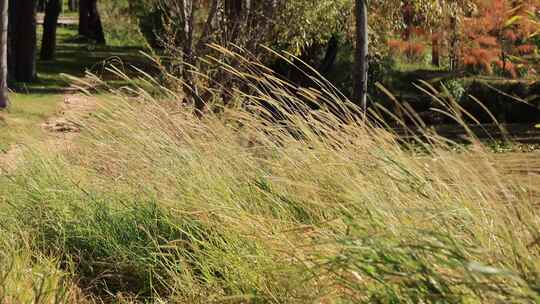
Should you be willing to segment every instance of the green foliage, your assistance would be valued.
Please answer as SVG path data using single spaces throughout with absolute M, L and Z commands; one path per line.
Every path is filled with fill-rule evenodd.
M 271 43 L 291 52 L 296 55 L 299 55 L 305 47 L 313 44 L 326 42 L 332 35 L 345 32 L 350 14 L 351 15 L 354 1 L 348 0 L 331 0 L 319 1 L 302 0 L 298 1 L 284 1 L 283 7 L 276 15 L 277 18 L 274 29 L 277 39 Z
M 397 66 L 394 60 L 391 56 L 383 53 L 374 53 L 369 59 L 369 67 L 368 74 L 369 87 L 372 94 L 376 92 L 374 84 L 378 82 L 384 83 L 393 69 Z
M 130 2 L 129 12 L 138 25 L 139 30 L 150 46 L 154 48 L 160 48 L 160 35 L 163 35 L 164 28 L 163 25 L 163 13 L 162 8 L 158 5 L 159 1 L 151 1 L 138 0 Z
M 144 39 L 140 31 L 138 24 L 137 19 L 132 16 L 132 9 L 135 4 L 125 0 L 107 0 L 99 2 L 102 20 L 104 24 L 107 43 L 111 46 L 125 47 L 134 46 L 141 47 L 144 43 Z
M 465 86 L 463 81 L 459 79 L 450 79 L 443 81 L 442 84 L 449 94 L 451 98 L 453 98 L 456 102 L 460 102 L 464 99 L 463 98 L 467 91 L 467 89 Z

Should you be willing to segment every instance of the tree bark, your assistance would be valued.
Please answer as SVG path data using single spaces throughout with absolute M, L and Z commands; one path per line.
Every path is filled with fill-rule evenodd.
M 440 65 L 440 49 L 439 34 L 437 33 L 432 33 L 432 65 L 439 67 Z
M 8 40 L 10 44 L 10 49 L 8 62 L 11 67 L 8 67 L 13 76 L 13 79 L 19 82 L 32 82 L 37 78 L 36 67 L 36 8 L 37 0 L 10 0 L 9 19 L 13 21 L 9 23 L 9 36 Z
M 334 65 L 339 49 L 339 42 L 336 36 L 337 35 L 332 35 L 327 44 L 327 48 L 326 51 L 325 56 L 319 67 L 319 73 L 325 77 L 327 77 Z
M 0 0 L 0 65 L 0 109 L 3 109 L 7 107 L 9 103 L 8 96 L 8 88 L 7 84 L 8 70 L 7 52 L 8 20 L 8 10 L 9 0 Z
M 7 49 L 7 61 L 8 73 L 7 71 L 8 77 L 8 83 L 11 83 L 15 81 L 15 54 L 13 46 L 14 44 L 15 36 L 14 34 L 16 22 L 8 22 Z M 16 14 L 14 2 L 17 0 L 8 0 L 8 20 L 14 20 L 10 18 L 13 18 Z
M 41 13 L 43 13 L 45 9 L 46 5 L 46 0 L 38 0 L 37 7 L 37 11 Z
M 365 116 L 367 109 L 367 91 L 368 69 L 368 20 L 366 0 L 355 0 L 355 16 L 356 38 L 355 60 L 353 94 L 353 102 L 362 107 Z
M 90 18 L 89 9 L 89 4 L 88 4 L 90 0 L 80 0 L 79 5 L 79 35 L 84 36 L 88 36 L 89 34 L 89 16 Z
M 46 5 L 46 10 L 44 19 L 42 43 L 40 57 L 43 60 L 51 60 L 55 58 L 56 42 L 56 37 L 58 18 L 60 14 L 61 10 L 61 0 L 49 0 Z
M 451 15 L 450 20 L 450 27 L 452 32 L 451 32 L 449 52 L 450 70 L 453 71 L 457 71 L 459 67 L 459 63 L 458 50 L 459 45 L 458 22 L 457 17 Z
M 193 73 L 191 70 L 195 64 L 194 44 L 193 39 L 194 9 L 193 0 L 180 0 L 180 10 L 181 18 L 183 22 L 182 40 L 183 45 L 182 49 L 183 53 L 182 71 L 182 75 L 184 82 L 184 86 L 183 90 L 186 95 L 194 105 L 197 112 L 196 114 L 200 114 L 204 110 L 205 104 L 199 95 L 194 79 Z
M 97 4 L 97 0 L 80 0 L 79 7 L 79 34 L 94 40 L 99 44 L 105 44 L 106 42 L 104 34 L 101 20 Z
M 69 0 L 68 2 L 68 6 L 69 10 L 73 12 L 78 10 L 78 4 L 77 0 Z
M 97 0 L 89 0 L 89 26 L 91 37 L 99 44 L 106 44 L 106 42 L 104 34 L 101 20 L 97 4 Z

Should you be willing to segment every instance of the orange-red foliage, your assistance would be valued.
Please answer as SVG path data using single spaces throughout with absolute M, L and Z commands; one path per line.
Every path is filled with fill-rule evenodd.
M 422 41 L 413 41 L 393 40 L 389 40 L 387 43 L 391 53 L 397 56 L 405 56 L 408 60 L 413 61 L 421 59 L 424 56 L 426 48 Z
M 407 57 L 411 60 L 417 60 L 423 57 L 425 52 L 425 47 L 422 43 L 418 42 L 409 42 L 407 44 L 404 52 Z
M 519 6 L 515 1 L 509 0 L 476 0 L 477 8 L 477 12 L 472 16 L 465 18 L 462 28 L 463 41 L 460 47 L 461 61 L 464 66 L 477 70 L 481 70 L 487 73 L 492 73 L 495 66 L 514 77 L 517 75 L 516 65 L 508 59 L 512 56 L 516 56 L 533 53 L 537 47 L 526 43 L 528 36 L 538 28 L 526 18 L 521 18 L 508 26 L 508 21 L 514 16 L 523 16 L 531 10 L 539 7 L 538 0 L 523 0 Z
M 517 77 L 517 68 L 515 64 L 510 61 L 503 62 L 502 60 L 497 60 L 495 63 L 498 68 L 503 69 L 507 72 L 513 77 Z
M 531 44 L 524 44 L 516 47 L 517 52 L 522 55 L 530 54 L 534 52 L 536 48 L 536 46 Z
M 403 51 L 401 50 L 403 41 L 399 40 L 391 39 L 392 40 L 388 40 L 387 44 L 391 53 L 395 55 L 397 55 L 401 53 Z
M 527 17 L 530 12 L 540 12 L 540 0 L 471 0 L 473 8 L 458 26 L 453 26 L 458 23 L 448 20 L 447 24 L 439 24 L 437 28 L 427 28 L 420 26 L 425 18 L 417 15 L 411 1 L 405 0 L 402 11 L 405 27 L 401 40 L 389 40 L 388 45 L 392 54 L 403 56 L 410 60 L 421 59 L 426 50 L 426 46 L 433 44 L 434 52 L 437 56 L 441 53 L 456 54 L 458 64 L 463 67 L 486 73 L 493 73 L 496 68 L 504 73 L 516 77 L 518 69 L 528 69 L 533 72 L 532 67 L 515 58 L 535 53 L 537 46 L 528 42 L 529 36 L 538 30 L 538 26 Z M 447 49 L 453 46 L 453 50 L 445 49 L 444 39 L 449 39 L 446 45 Z M 523 18 L 512 18 L 519 15 Z M 521 64 L 516 64 L 517 60 Z

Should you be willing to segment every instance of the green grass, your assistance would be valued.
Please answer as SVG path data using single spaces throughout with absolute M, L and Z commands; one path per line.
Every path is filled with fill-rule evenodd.
M 21 277 L 22 269 L 43 269 L 48 287 L 24 289 L 27 296 L 43 295 L 43 303 L 53 303 L 53 296 L 61 296 L 69 303 L 91 302 L 144 303 L 534 303 L 540 301 L 540 271 L 538 186 L 532 178 L 516 179 L 499 168 L 494 154 L 477 140 L 470 149 L 455 153 L 459 146 L 428 132 L 432 142 L 423 146 L 428 153 L 416 154 L 403 147 L 395 135 L 352 116 L 350 105 L 327 90 L 309 96 L 325 96 L 344 111 L 341 119 L 324 109 L 307 113 L 304 99 L 288 93 L 289 85 L 273 82 L 266 72 L 250 65 L 253 94 L 248 108 L 230 107 L 198 117 L 189 106 L 178 107 L 182 94 L 155 86 L 162 94 L 115 92 L 116 98 L 105 103 L 100 111 L 82 123 L 83 129 L 77 148 L 60 155 L 49 155 L 38 149 L 27 153 L 24 163 L 10 176 L 0 176 L 0 235 L 10 246 L 0 248 L 3 255 L 19 262 L 0 289 L 14 295 L 13 283 L 32 285 L 32 277 Z M 279 125 L 270 121 L 258 99 L 275 105 L 285 118 Z M 278 98 L 283 97 L 305 111 L 303 115 L 288 112 Z
M 37 61 L 38 81 L 31 83 L 18 83 L 14 85 L 15 92 L 10 93 L 11 105 L 10 109 L 2 114 L 3 119 L 0 123 L 0 149 L 6 149 L 14 143 L 21 143 L 41 140 L 43 133 L 39 125 L 48 117 L 54 114 L 58 104 L 62 101 L 65 90 L 70 84 L 70 80 L 61 74 L 67 74 L 79 77 L 84 77 L 86 70 L 110 80 L 115 78 L 104 69 L 108 62 L 122 63 L 126 71 L 131 64 L 141 67 L 145 64 L 138 52 L 140 48 L 130 47 L 98 46 L 84 41 L 77 41 L 77 32 L 75 27 L 59 27 L 58 34 L 57 59 L 51 61 Z M 116 80 L 117 87 L 127 83 Z M 38 30 L 39 38 L 42 29 Z M 40 39 L 38 39 L 38 51 L 40 43 Z
M 7 149 L 11 143 L 23 143 L 29 140 L 39 140 L 43 138 L 43 133 L 39 125 L 42 122 L 48 117 L 54 114 L 62 97 L 61 95 L 37 94 L 15 94 L 10 94 L 11 105 L 8 111 L 2 114 L 3 121 L 0 122 L 0 149 Z
M 106 78 L 111 76 L 104 70 L 107 64 L 112 62 L 123 65 L 126 69 L 130 65 L 134 65 L 138 67 L 145 67 L 145 62 L 139 52 L 141 48 L 136 46 L 106 46 L 96 45 L 78 36 L 77 31 L 75 27 L 60 27 L 58 30 L 58 37 L 57 58 L 52 61 L 38 61 L 38 75 L 39 79 L 36 83 L 27 85 L 29 91 L 50 90 L 60 90 L 66 87 L 70 83 L 60 74 L 67 74 L 79 77 L 84 77 L 86 70 Z

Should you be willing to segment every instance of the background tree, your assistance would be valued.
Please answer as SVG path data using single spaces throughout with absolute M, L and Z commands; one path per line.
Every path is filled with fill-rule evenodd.
M 89 10 L 89 6 L 88 2 L 91 0 L 79 0 L 79 20 L 78 29 L 79 35 L 84 36 L 88 36 L 89 34 L 89 17 L 90 15 Z
M 38 0 L 37 5 L 37 11 L 41 13 L 45 11 L 46 4 L 47 0 Z
M 89 5 L 88 13 L 89 11 L 89 20 L 90 38 L 94 39 L 98 44 L 105 44 L 106 42 L 101 19 L 98 8 L 98 0 L 90 0 L 87 2 Z
M 78 9 L 78 0 L 68 0 L 68 7 L 70 11 L 77 11 Z
M 494 0 L 489 2 L 479 2 L 477 10 L 473 16 L 465 19 L 464 35 L 467 39 L 467 43 L 463 45 L 462 53 L 465 66 L 474 69 L 478 69 L 487 73 L 492 73 L 497 68 L 502 75 L 517 77 L 519 72 L 525 72 L 530 68 L 523 57 L 536 52 L 537 48 L 528 38 L 537 30 L 536 25 L 532 24 L 529 18 L 525 18 L 530 11 L 535 11 L 540 7 L 537 1 L 524 1 Z
M 367 94 L 368 60 L 368 16 L 366 0 L 355 0 L 355 20 L 356 40 L 355 57 L 354 80 L 353 101 L 359 104 L 365 113 L 367 109 Z
M 79 35 L 89 38 L 95 41 L 99 44 L 105 44 L 106 42 L 104 34 L 100 15 L 99 13 L 97 0 L 80 0 L 79 5 Z
M 36 65 L 36 16 L 37 0 L 9 0 L 9 20 L 11 20 L 8 25 L 9 29 L 9 36 L 8 40 L 9 48 L 8 57 L 9 70 L 14 80 L 20 82 L 32 82 L 37 78 Z
M 61 0 L 48 0 L 46 4 L 44 20 L 43 27 L 43 32 L 41 49 L 40 58 L 43 60 L 49 60 L 54 59 L 55 55 L 56 45 L 56 37 L 58 18 L 60 14 L 62 6 Z
M 8 98 L 7 73 L 8 68 L 7 67 L 7 52 L 8 18 L 8 7 L 9 3 L 8 0 L 0 0 L 0 109 L 6 108 L 9 102 Z

